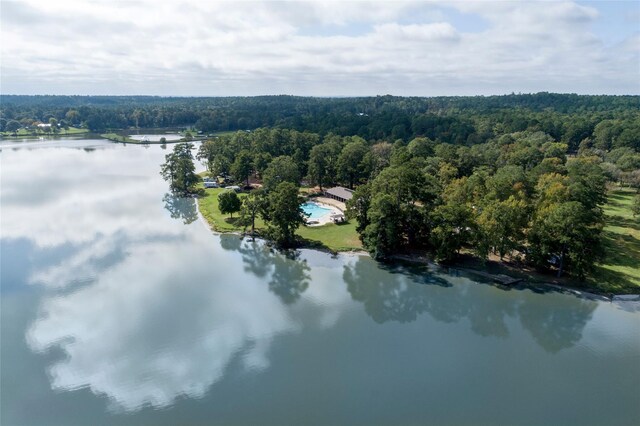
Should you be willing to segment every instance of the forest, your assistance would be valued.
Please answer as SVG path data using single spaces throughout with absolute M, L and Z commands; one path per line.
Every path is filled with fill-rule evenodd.
M 387 96 L 360 98 L 311 98 L 284 96 L 209 98 L 3 96 L 0 122 L 4 131 L 53 119 L 93 131 L 134 128 L 190 127 L 206 134 L 223 131 L 237 132 L 211 137 L 201 144 L 197 156 L 213 176 L 222 175 L 244 184 L 251 177 L 263 183 L 265 200 L 287 191 L 294 199 L 297 194 L 290 186 L 345 186 L 355 190 L 354 198 L 348 203 L 348 215 L 357 222 L 357 231 L 365 248 L 376 258 L 383 260 L 397 254 L 425 250 L 441 261 L 453 260 L 463 250 L 484 259 L 491 257 L 519 259 L 536 267 L 584 279 L 603 255 L 602 233 L 608 184 L 640 189 L 640 96 L 585 96 L 542 93 L 536 94 L 481 97 L 410 98 Z M 291 232 L 282 242 L 293 245 Z M 635 211 L 640 210 L 640 200 L 635 196 Z

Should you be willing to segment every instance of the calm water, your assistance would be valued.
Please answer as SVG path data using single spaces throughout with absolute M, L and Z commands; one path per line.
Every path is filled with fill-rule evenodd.
M 151 134 L 131 135 L 128 136 L 132 139 L 141 141 L 146 140 L 150 142 L 158 142 L 164 137 L 167 142 L 175 141 L 179 140 L 184 136 L 174 133 L 169 134 Z
M 365 256 L 336 256 L 305 250 L 286 256 L 237 237 L 213 235 L 197 217 L 194 201 L 170 197 L 158 172 L 165 153 L 160 146 L 123 146 L 97 140 L 66 140 L 33 144 L 1 142 L 1 425 L 143 425 L 250 424 L 299 425 L 329 424 L 552 425 L 640 425 L 640 307 L 636 304 L 611 304 L 559 294 L 519 290 L 506 291 L 454 274 L 421 269 L 382 268 Z
M 311 202 L 307 202 L 302 204 L 302 208 L 305 214 L 309 216 L 309 218 L 318 219 L 330 213 L 332 209 L 325 208 L 316 203 Z

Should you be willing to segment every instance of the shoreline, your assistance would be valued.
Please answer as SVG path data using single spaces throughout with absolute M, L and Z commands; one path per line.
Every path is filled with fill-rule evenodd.
M 528 288 L 533 289 L 543 287 L 547 290 L 555 291 L 574 296 L 593 300 L 614 302 L 615 301 L 640 301 L 640 294 L 633 294 L 627 293 L 617 294 L 595 291 L 595 289 L 585 289 L 546 281 L 536 282 L 526 278 L 521 278 L 517 284 L 512 286 L 505 286 L 493 281 L 491 285 L 508 289 Z M 431 266 L 435 265 L 439 268 L 457 270 L 467 274 L 471 274 L 489 279 L 497 274 L 488 272 L 486 268 L 482 269 L 465 264 L 461 260 L 448 265 L 444 265 L 422 256 L 399 254 L 391 257 L 391 263 L 397 264 L 403 262 Z M 201 212 L 198 198 L 194 196 L 198 217 L 210 232 L 219 235 L 235 235 L 242 238 L 251 238 L 251 234 L 235 231 L 220 231 L 216 229 L 214 224 L 210 223 Z M 314 250 L 332 255 L 365 256 L 372 257 L 366 250 L 338 250 L 334 251 L 311 245 L 302 245 L 296 249 Z M 255 238 L 268 242 L 269 241 L 257 234 Z M 500 261 L 499 266 L 507 267 L 506 263 Z
M 187 142 L 194 143 L 201 142 L 205 139 L 194 139 L 187 141 L 185 138 L 161 141 L 143 141 L 135 139 L 132 139 L 128 136 L 122 136 L 118 134 L 112 133 L 103 133 L 98 136 L 104 139 L 114 142 L 119 143 L 123 143 L 141 145 L 152 145 L 173 144 L 178 143 Z
M 214 224 L 209 222 L 201 212 L 198 197 L 193 197 L 195 201 L 198 217 L 212 233 L 220 235 L 236 235 L 243 238 L 251 238 L 250 233 L 235 231 L 221 231 L 216 229 Z M 340 254 L 361 255 L 365 255 L 370 256 L 368 252 L 364 250 L 334 250 L 327 249 L 311 244 L 303 244 L 295 249 L 306 249 L 313 250 L 334 255 Z M 269 241 L 258 234 L 254 237 L 267 242 Z

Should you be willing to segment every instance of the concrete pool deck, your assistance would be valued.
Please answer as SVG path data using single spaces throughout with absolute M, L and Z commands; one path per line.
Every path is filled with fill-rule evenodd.
M 316 202 L 319 204 L 323 204 L 334 207 L 340 210 L 341 213 L 344 213 L 346 211 L 346 207 L 345 203 L 342 202 L 331 198 L 320 196 L 318 197 L 311 198 L 307 201 L 311 201 Z

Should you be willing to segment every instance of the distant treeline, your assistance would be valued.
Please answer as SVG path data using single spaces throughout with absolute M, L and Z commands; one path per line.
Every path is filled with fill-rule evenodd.
M 341 136 L 359 136 L 370 141 L 412 140 L 416 137 L 426 137 L 434 141 L 459 145 L 472 145 L 484 143 L 500 135 L 524 131 L 542 131 L 556 140 L 567 144 L 569 152 L 576 152 L 584 139 L 591 138 L 604 150 L 625 147 L 640 150 L 640 96 L 587 96 L 571 94 L 539 93 L 481 97 L 403 97 L 387 96 L 348 98 L 330 98 L 278 96 L 196 98 L 136 96 L 34 96 L 0 95 L 0 127 L 2 131 L 12 131 L 38 122 L 47 123 L 53 117 L 62 126 L 84 127 L 97 132 L 134 127 L 153 128 L 193 126 L 206 133 L 273 127 L 312 132 L 324 135 L 331 133 Z

